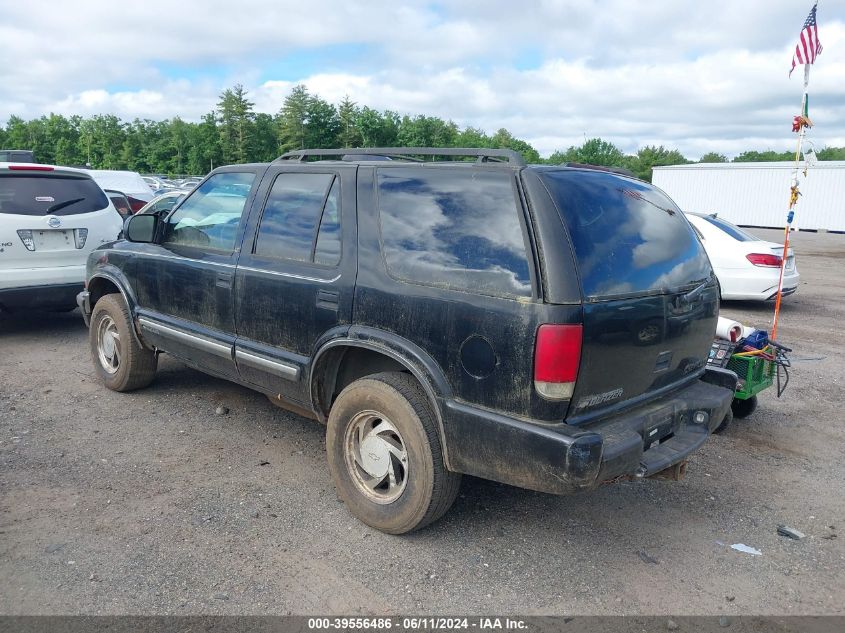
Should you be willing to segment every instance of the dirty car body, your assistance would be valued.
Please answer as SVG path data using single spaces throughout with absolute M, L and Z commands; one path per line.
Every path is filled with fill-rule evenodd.
M 229 166 L 215 170 L 167 217 L 130 218 L 124 240 L 95 252 L 88 261 L 88 288 L 78 298 L 87 320 L 100 298 L 119 292 L 131 315 L 134 337 L 143 348 L 166 352 L 207 373 L 246 385 L 325 422 L 339 393 L 358 379 L 382 372 L 401 372 L 416 380 L 434 414 L 445 469 L 560 495 L 590 488 L 621 475 L 649 476 L 684 462 L 723 419 L 732 399 L 735 375 L 705 367 L 718 313 L 718 290 L 708 259 L 683 214 L 662 192 L 634 178 L 583 168 L 529 166 L 508 150 L 428 150 L 431 154 L 464 151 L 478 161 L 412 162 L 402 157 L 427 150 L 361 150 L 341 161 L 344 150 L 295 152 L 269 164 Z

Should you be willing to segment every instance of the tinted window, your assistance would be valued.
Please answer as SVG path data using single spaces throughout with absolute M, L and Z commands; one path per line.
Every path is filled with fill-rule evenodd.
M 761 239 L 743 231 L 738 227 L 724 220 L 710 216 L 704 216 L 703 219 L 729 235 L 736 240 L 741 242 L 752 241 L 758 241 Z
M 233 251 L 241 216 L 256 174 L 241 172 L 228 172 L 214 175 L 192 193 L 182 206 L 169 217 L 164 242 L 225 251 Z
M 339 231 L 340 224 L 338 203 L 339 185 L 333 175 L 313 173 L 285 173 L 278 176 L 273 185 L 262 216 L 255 248 L 255 254 L 261 256 L 331 264 L 338 263 L 340 250 Z M 323 234 L 317 243 L 318 258 L 313 256 L 318 223 Z
M 16 214 L 34 216 L 54 215 L 64 216 L 95 212 L 108 207 L 109 203 L 103 191 L 91 178 L 83 177 L 46 176 L 42 174 L 0 175 L 0 214 Z
M 707 278 L 711 273 L 709 263 L 695 234 L 679 209 L 668 197 L 647 183 L 600 172 L 568 170 L 544 172 L 543 177 L 569 231 L 575 250 L 584 294 L 589 297 L 635 294 L 655 290 L 672 290 Z
M 442 286 L 484 294 L 530 296 L 531 289 L 529 269 L 511 173 L 457 169 L 392 168 L 379 170 L 378 178 L 381 233 L 387 269 L 397 278 L 417 283 Z
M 340 214 L 339 203 L 340 189 L 339 180 L 335 179 L 324 208 L 317 238 L 314 262 L 325 265 L 336 265 L 340 260 L 341 253 Z

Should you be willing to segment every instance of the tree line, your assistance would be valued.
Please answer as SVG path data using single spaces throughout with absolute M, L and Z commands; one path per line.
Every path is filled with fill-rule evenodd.
M 311 148 L 406 146 L 506 148 L 520 152 L 527 162 L 555 164 L 573 162 L 625 168 L 644 180 L 650 180 L 652 167 L 692 163 L 676 149 L 654 146 L 641 147 L 635 154 L 626 154 L 613 144 L 600 138 L 586 139 L 582 145 L 555 152 L 546 160 L 527 142 L 515 137 L 504 127 L 492 134 L 471 126 L 461 128 L 452 121 L 425 115 L 401 115 L 391 110 L 380 111 L 358 104 L 347 97 L 335 105 L 312 93 L 303 85 L 295 86 L 275 115 L 255 112 L 246 90 L 239 84 L 222 92 L 214 110 L 203 116 L 199 122 L 187 122 L 178 117 L 162 121 L 136 119 L 128 123 L 111 114 L 87 117 L 52 114 L 28 121 L 11 115 L 5 127 L 0 126 L 0 148 L 33 150 L 39 162 L 62 165 L 86 166 L 98 169 L 119 169 L 158 174 L 203 174 L 217 166 L 236 163 L 271 161 L 288 150 Z M 792 152 L 746 151 L 735 157 L 734 162 L 793 160 Z M 818 160 L 845 160 L 845 148 L 826 148 L 817 153 Z M 712 152 L 701 157 L 701 163 L 728 162 L 726 155 Z

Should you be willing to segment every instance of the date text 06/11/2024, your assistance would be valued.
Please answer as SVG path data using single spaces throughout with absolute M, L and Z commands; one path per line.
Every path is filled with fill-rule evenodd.
M 352 630 L 373 631 L 397 629 L 402 630 L 418 630 L 422 631 L 433 630 L 524 630 L 528 628 L 526 622 L 519 619 L 492 617 L 477 617 L 471 618 L 459 617 L 344 617 L 320 618 L 308 618 L 308 630 Z

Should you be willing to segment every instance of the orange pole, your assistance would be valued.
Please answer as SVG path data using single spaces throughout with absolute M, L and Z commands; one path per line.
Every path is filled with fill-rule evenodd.
M 778 287 L 776 298 L 773 322 L 770 340 L 775 341 L 776 339 L 782 295 L 782 286 L 787 257 L 789 241 L 789 236 L 792 220 L 792 211 L 794 204 L 792 198 L 792 189 L 790 189 L 790 201 L 784 240 L 784 244 L 780 269 Z M 806 127 L 802 126 L 799 131 L 795 159 L 795 164 L 791 186 L 797 186 L 797 181 L 802 144 L 804 138 Z M 807 110 L 807 89 L 809 80 L 810 64 L 804 64 L 804 87 L 802 99 L 801 115 L 804 115 Z

